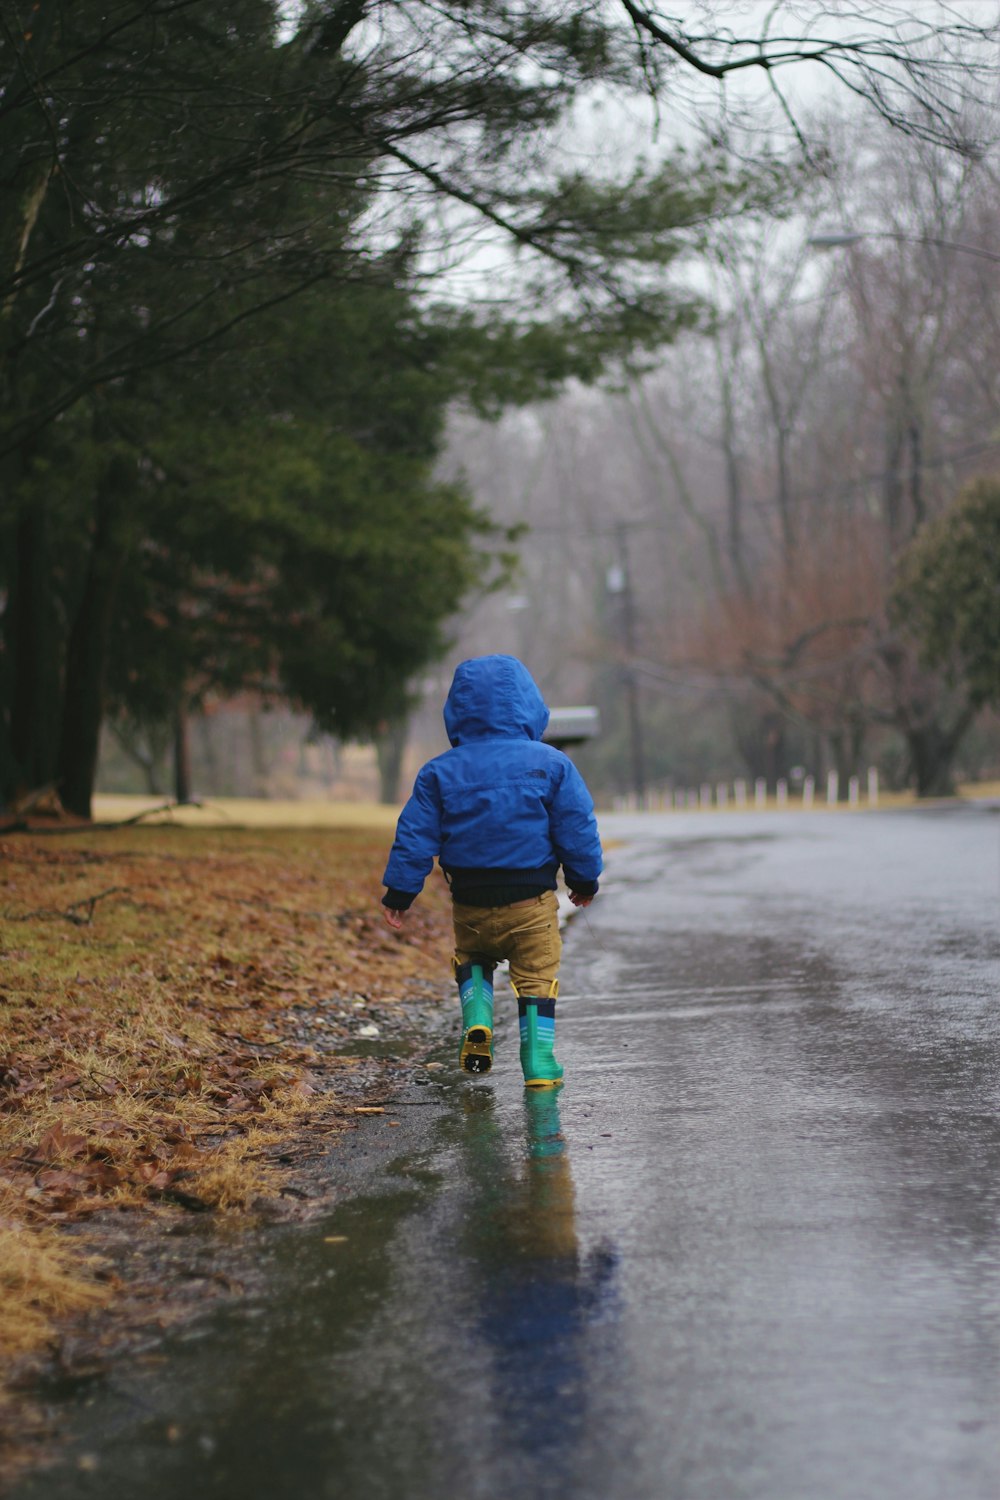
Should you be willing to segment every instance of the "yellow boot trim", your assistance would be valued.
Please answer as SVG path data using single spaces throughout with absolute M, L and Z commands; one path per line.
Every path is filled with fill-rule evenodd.
M 550 983 L 547 994 L 545 998 L 550 999 L 557 999 L 559 992 L 559 981 L 557 977 Z M 516 990 L 514 992 L 518 999 L 525 998 L 525 999 L 534 997 L 537 993 L 536 991 Z
M 471 1073 L 486 1073 L 492 1068 L 492 1029 L 484 1025 L 478 1025 L 469 1028 L 464 1035 L 460 1052 L 460 1068 Z

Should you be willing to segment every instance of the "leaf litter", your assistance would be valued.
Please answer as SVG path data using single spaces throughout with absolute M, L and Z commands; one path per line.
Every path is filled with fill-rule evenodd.
M 149 1324 L 159 1329 L 196 1309 L 198 1298 L 241 1290 L 219 1271 L 193 1273 L 167 1247 L 179 1221 L 200 1213 L 228 1226 L 243 1219 L 309 1217 L 336 1188 L 324 1157 L 337 1134 L 385 1108 L 371 1101 L 412 1069 L 447 989 L 450 930 L 448 892 L 432 882 L 400 941 L 382 922 L 378 908 L 387 836 L 360 830 L 133 828 L 86 827 L 53 840 L 28 832 L 0 840 L 0 1355 L 11 1379 L 0 1390 L 0 1467 L 13 1465 L 45 1428 L 30 1400 L 31 1384 L 48 1368 L 88 1372 Z

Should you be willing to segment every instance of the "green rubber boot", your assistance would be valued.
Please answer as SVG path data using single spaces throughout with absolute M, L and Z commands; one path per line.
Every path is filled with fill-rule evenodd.
M 471 962 L 455 967 L 462 1012 L 462 1039 L 459 1059 L 462 1070 L 474 1074 L 482 1074 L 491 1070 L 493 1058 L 493 964 L 485 960 L 478 962 Z
M 518 998 L 518 1006 L 520 1037 L 520 1059 L 525 1085 L 529 1087 L 559 1087 L 563 1081 L 563 1070 L 554 1057 L 555 1017 L 555 1000 L 533 997 Z

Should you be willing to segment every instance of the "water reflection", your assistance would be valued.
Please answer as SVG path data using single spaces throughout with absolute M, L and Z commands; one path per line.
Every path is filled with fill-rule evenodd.
M 605 1243 L 583 1255 L 578 1234 L 573 1179 L 567 1145 L 561 1129 L 559 1091 L 524 1091 L 524 1146 L 519 1158 L 511 1159 L 510 1142 L 494 1111 L 492 1091 L 469 1090 L 466 1097 L 470 1177 L 477 1187 L 468 1225 L 468 1246 L 484 1277 L 478 1331 L 493 1355 L 493 1403 L 508 1438 L 537 1472 L 551 1481 L 567 1476 L 584 1424 L 593 1355 L 585 1335 L 596 1323 L 612 1321 L 616 1302 L 617 1253 Z

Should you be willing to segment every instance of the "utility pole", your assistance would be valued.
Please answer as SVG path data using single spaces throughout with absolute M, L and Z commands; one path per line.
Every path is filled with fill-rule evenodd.
M 622 674 L 628 729 L 632 788 L 640 804 L 645 796 L 645 775 L 638 685 L 634 664 L 637 647 L 635 605 L 629 563 L 627 539 L 627 523 L 620 522 L 615 525 L 618 559 L 617 566 L 608 570 L 607 584 L 609 592 L 621 595 L 620 614 L 620 628 L 624 658 Z

